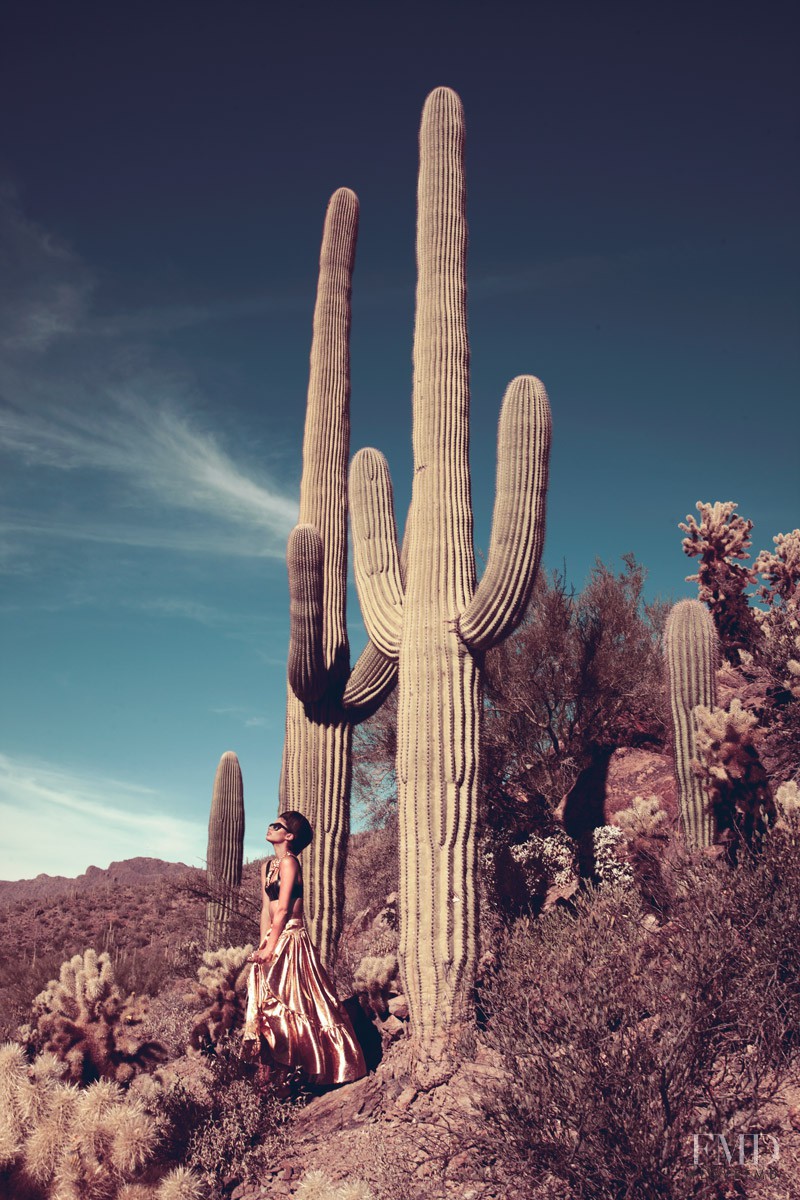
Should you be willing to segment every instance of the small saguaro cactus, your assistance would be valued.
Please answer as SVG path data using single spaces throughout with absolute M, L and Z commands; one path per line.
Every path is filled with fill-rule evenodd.
M 221 756 L 215 777 L 210 814 L 207 854 L 207 882 L 211 899 L 207 902 L 206 923 L 206 941 L 209 948 L 217 948 L 225 943 L 238 889 L 241 881 L 245 824 L 242 775 L 238 758 L 234 752 L 228 751 Z
M 678 602 L 672 609 L 667 620 L 664 638 L 664 649 L 670 707 L 674 733 L 674 759 L 682 824 L 687 843 L 693 849 L 712 846 L 717 834 L 717 823 L 711 798 L 695 769 L 697 758 L 695 709 L 699 706 L 714 708 L 716 701 L 716 670 L 719 658 L 719 646 L 714 621 L 705 606 L 699 600 L 687 599 Z
M 414 1035 L 421 1054 L 432 1059 L 447 1051 L 451 1037 L 469 1016 L 469 999 L 478 954 L 476 852 L 483 653 L 511 633 L 522 618 L 534 583 L 542 551 L 551 426 L 549 403 L 542 383 L 531 375 L 515 378 L 505 393 L 498 434 L 497 492 L 487 568 L 476 588 L 469 467 L 469 355 L 466 314 L 466 244 L 463 111 L 458 95 L 439 87 L 426 99 L 420 135 L 417 243 L 418 280 L 414 345 L 413 420 L 414 483 L 401 564 L 390 506 L 391 489 L 385 459 L 373 449 L 356 454 L 350 473 L 356 577 L 367 632 L 381 652 L 399 662 L 398 774 L 400 846 L 400 958 Z
M 290 535 L 287 553 L 290 599 L 290 633 L 286 730 L 279 799 L 280 809 L 302 811 L 314 829 L 314 840 L 304 855 L 305 913 L 312 937 L 326 966 L 331 967 L 342 923 L 344 867 L 349 826 L 352 727 L 376 710 L 396 682 L 396 664 L 369 643 L 351 673 L 346 625 L 347 547 L 347 470 L 349 440 L 351 285 L 358 221 L 358 200 L 352 190 L 341 188 L 332 195 L 325 218 L 313 331 L 303 453 L 299 523 Z

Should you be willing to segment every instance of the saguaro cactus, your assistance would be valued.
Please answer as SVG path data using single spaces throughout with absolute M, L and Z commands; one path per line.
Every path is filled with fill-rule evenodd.
M 332 964 L 341 927 L 343 903 L 343 877 L 348 833 L 353 725 L 375 711 L 396 681 L 396 665 L 370 643 L 351 672 L 346 623 L 347 541 L 350 371 L 349 367 L 350 299 L 358 220 L 358 198 L 349 189 L 339 189 L 331 198 L 325 220 L 314 321 L 304 442 L 299 521 L 289 538 L 287 555 L 290 596 L 290 634 L 286 731 L 280 789 L 280 808 L 304 813 L 314 828 L 314 840 L 305 854 L 305 911 L 310 931 L 326 965 Z
M 704 605 L 698 600 L 689 599 L 678 602 L 672 609 L 667 620 L 664 639 L 664 649 L 670 707 L 674 733 L 674 754 L 681 820 L 687 844 L 694 849 L 713 845 L 717 832 L 717 824 L 711 798 L 693 766 L 697 760 L 695 710 L 698 706 L 713 708 L 716 702 L 716 669 L 719 657 L 718 639 L 713 619 Z
M 508 387 L 501 412 L 498 440 L 497 492 L 487 570 L 476 589 L 469 468 L 469 355 L 466 318 L 466 242 L 463 112 L 457 94 L 440 87 L 427 99 L 421 125 L 417 242 L 418 281 L 414 346 L 413 423 L 414 483 L 402 568 L 389 514 L 390 485 L 385 460 L 373 449 L 355 456 L 351 477 L 356 577 L 365 622 L 376 647 L 399 662 L 398 773 L 400 829 L 400 952 L 413 1029 L 422 1052 L 435 1057 L 466 1017 L 477 952 L 476 824 L 478 800 L 482 653 L 511 633 L 522 617 L 534 582 L 543 546 L 551 419 L 545 388 L 532 376 L 517 377 Z
M 232 910 L 241 880 L 245 823 L 242 774 L 237 756 L 230 750 L 221 756 L 215 777 L 210 814 L 207 855 L 207 881 L 211 897 L 207 904 L 206 937 L 208 948 L 216 948 L 225 944 Z

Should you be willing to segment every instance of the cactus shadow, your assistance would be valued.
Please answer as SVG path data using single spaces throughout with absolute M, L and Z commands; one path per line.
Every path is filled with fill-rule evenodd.
M 342 1003 L 350 1019 L 357 1039 L 361 1047 L 368 1072 L 374 1071 L 380 1063 L 382 1058 L 382 1040 L 378 1031 L 375 1026 L 365 1013 L 356 994 L 345 999 Z

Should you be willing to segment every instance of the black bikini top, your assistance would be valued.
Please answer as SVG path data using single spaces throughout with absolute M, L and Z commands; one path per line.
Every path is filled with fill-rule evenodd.
M 275 901 L 279 898 L 280 888 L 280 866 L 279 864 L 277 870 L 273 872 L 271 881 L 265 883 L 265 890 L 266 894 L 271 901 Z M 293 886 L 290 898 L 292 902 L 303 897 L 303 884 L 302 879 L 299 875 Z M 272 872 L 272 862 L 278 861 L 277 858 L 273 858 L 268 865 L 268 871 Z M 296 859 L 296 856 L 292 855 L 290 856 Z

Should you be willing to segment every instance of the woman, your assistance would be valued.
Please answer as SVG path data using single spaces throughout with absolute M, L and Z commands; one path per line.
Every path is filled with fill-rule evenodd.
M 303 882 L 298 856 L 314 837 L 309 822 L 298 812 L 285 812 L 269 825 L 265 839 L 274 847 L 274 855 L 261 866 L 261 942 L 249 960 L 253 965 L 248 987 L 243 1053 L 264 1063 L 302 1069 L 314 1084 L 337 1084 L 356 1080 L 367 1074 L 364 1059 L 347 1014 L 340 1004 L 303 924 Z

